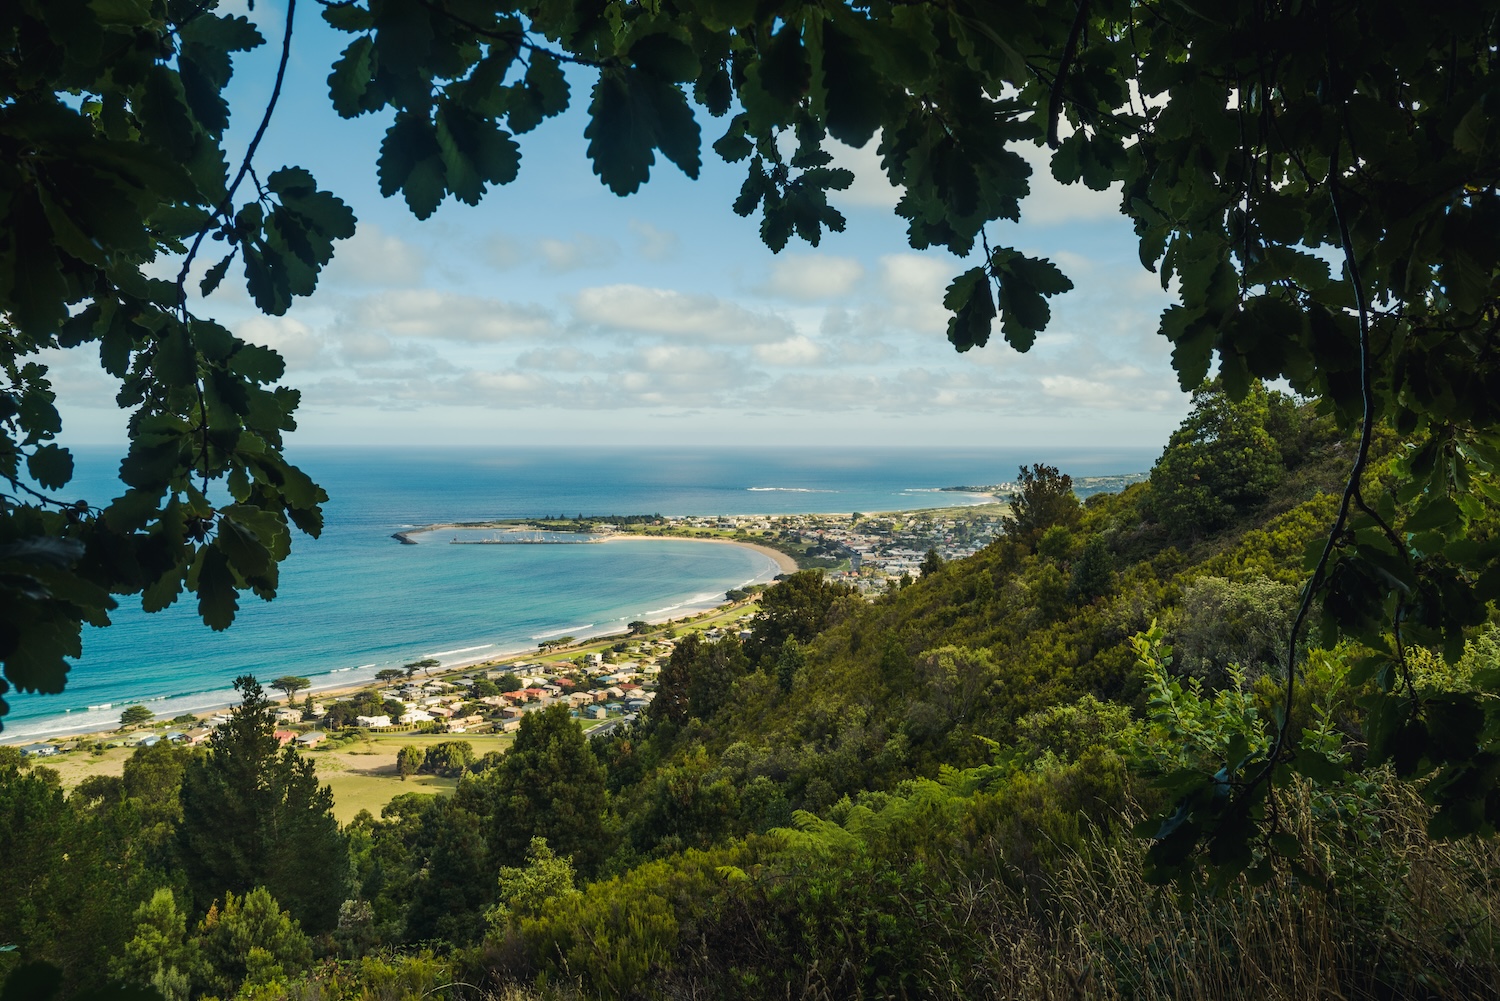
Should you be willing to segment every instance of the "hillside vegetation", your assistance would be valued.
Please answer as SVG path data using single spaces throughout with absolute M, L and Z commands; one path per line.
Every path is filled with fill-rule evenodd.
M 206 756 L 162 747 L 141 750 L 120 779 L 90 781 L 65 798 L 45 769 L 0 765 L 0 896 L 20 904 L 0 915 L 0 941 L 20 944 L 14 960 L 46 959 L 64 969 L 66 993 L 116 978 L 180 998 L 614 997 L 1465 998 L 1493 996 L 1500 979 L 1500 849 L 1492 838 L 1434 838 L 1426 784 L 1369 764 L 1363 696 L 1378 680 L 1348 681 L 1355 647 L 1307 648 L 1295 708 L 1301 766 L 1275 789 L 1271 833 L 1245 848 L 1211 846 L 1208 866 L 1183 869 L 1169 853 L 1182 815 L 1162 812 L 1180 790 L 1269 744 L 1306 550 L 1326 533 L 1350 446 L 1327 420 L 1283 397 L 1256 389 L 1240 404 L 1208 387 L 1145 484 L 1078 502 L 1066 477 L 1042 465 L 1024 471 L 1004 537 L 968 560 L 929 561 L 923 577 L 868 602 L 817 571 L 796 574 L 765 593 L 749 639 L 679 641 L 650 709 L 636 725 L 590 743 L 562 708 L 528 715 L 509 753 L 472 762 L 451 797 L 409 793 L 342 829 L 347 871 L 326 861 L 333 848 L 296 753 L 255 748 L 251 709 Z M 278 844 L 309 844 L 324 872 L 255 857 L 262 840 L 204 861 L 203 802 L 239 817 L 241 783 L 283 818 Z M 1496 662 L 1500 633 L 1481 625 L 1453 666 L 1429 651 L 1410 651 L 1422 691 L 1459 691 Z M 244 784 L 230 765 L 261 758 Z

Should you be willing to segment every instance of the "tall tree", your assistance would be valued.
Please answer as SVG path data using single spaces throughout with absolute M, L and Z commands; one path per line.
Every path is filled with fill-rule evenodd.
M 595 756 L 578 723 L 570 717 L 565 706 L 555 705 L 523 717 L 515 742 L 491 775 L 487 791 L 492 822 L 490 846 L 493 859 L 500 865 L 521 865 L 532 838 L 543 837 L 558 855 L 570 856 L 580 871 L 589 874 L 608 852 L 603 822 L 605 779 L 603 767 Z
M 1166 448 L 1151 472 L 1151 504 L 1160 519 L 1175 534 L 1190 535 L 1220 529 L 1264 502 L 1281 479 L 1284 471 L 1281 447 L 1267 428 L 1270 411 L 1270 396 L 1260 384 L 1254 385 L 1242 400 L 1231 399 L 1220 385 L 1208 384 L 1194 392 L 1192 411 L 1172 435 Z
M 309 688 L 311 683 L 308 678 L 288 675 L 275 679 L 271 684 L 272 688 L 281 692 L 286 696 L 288 705 L 292 703 L 296 692 Z
M 1048 529 L 1054 527 L 1071 528 L 1081 518 L 1081 507 L 1074 492 L 1071 477 L 1055 467 L 1043 464 L 1034 464 L 1029 468 L 1023 466 L 1019 469 L 1017 483 L 1019 489 L 1010 502 L 1010 510 L 1002 520 L 1007 533 L 1030 544 L 1035 544 Z
M 657 679 L 657 697 L 648 705 L 647 716 L 653 722 L 666 722 L 680 726 L 687 721 L 690 702 L 690 685 L 693 673 L 693 666 L 705 645 L 700 632 L 692 632 L 678 640 Z
M 774 664 L 782 643 L 793 636 L 804 646 L 829 625 L 830 615 L 839 600 L 855 594 L 853 588 L 829 577 L 817 570 L 806 570 L 789 576 L 763 592 L 760 598 L 760 607 L 751 624 L 751 637 L 746 645 L 748 655 L 758 664 Z
M 348 847 L 332 813 L 332 793 L 327 786 L 319 787 L 312 763 L 300 757 L 291 746 L 282 751 L 275 737 L 271 705 L 253 676 L 235 680 L 243 701 L 232 711 L 230 720 L 213 732 L 206 755 L 191 762 L 184 773 L 181 792 L 183 816 L 178 835 L 180 856 L 198 910 L 205 910 L 228 892 L 243 893 L 262 885 L 310 932 L 329 931 L 336 924 L 339 906 L 348 894 Z

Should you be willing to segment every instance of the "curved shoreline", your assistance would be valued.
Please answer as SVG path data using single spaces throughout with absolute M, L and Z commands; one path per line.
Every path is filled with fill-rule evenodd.
M 81 722 L 42 732 L 17 734 L 9 727 L 0 732 L 0 745 L 61 741 L 119 736 L 116 727 L 98 728 L 97 721 Z M 755 551 L 771 559 L 781 573 L 795 573 L 798 568 L 790 556 L 765 546 L 728 539 L 617 533 L 593 541 L 600 543 L 630 540 L 690 542 L 738 545 Z M 434 676 L 483 667 L 501 666 L 508 661 L 543 655 L 533 645 L 509 646 L 490 644 L 492 648 L 481 654 L 459 658 L 433 669 Z M 313 676 L 307 695 L 328 699 L 367 689 L 378 684 L 373 677 L 343 679 L 335 676 L 358 668 L 343 668 Z M 134 700 L 126 699 L 114 704 L 113 708 L 173 699 L 202 697 L 204 702 L 182 710 L 183 715 L 197 715 L 200 719 L 238 704 L 236 698 L 214 698 L 218 695 L 230 695 L 232 690 Z M 685 616 L 690 618 L 711 612 L 728 603 L 721 591 L 717 602 L 705 606 L 690 599 L 670 607 L 668 613 L 643 617 L 654 625 Z M 577 642 L 567 649 L 576 649 L 610 636 L 625 635 L 612 623 L 579 631 Z M 59 713 L 52 719 L 63 720 L 69 714 Z M 431 531 L 433 525 L 422 529 L 409 531 Z M 279 704 L 280 700 L 272 696 L 272 702 Z
M 702 543 L 726 545 L 734 545 L 753 550 L 772 559 L 784 574 L 796 573 L 799 569 L 794 559 L 786 554 L 767 546 L 733 539 L 721 538 L 660 535 L 624 533 L 615 533 L 600 539 L 602 543 L 631 540 Z

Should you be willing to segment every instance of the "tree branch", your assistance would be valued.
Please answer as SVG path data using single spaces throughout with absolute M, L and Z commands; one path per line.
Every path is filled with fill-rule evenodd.
M 1269 779 L 1271 769 L 1284 751 L 1291 726 L 1298 638 L 1310 611 L 1313 598 L 1321 586 L 1335 547 L 1347 524 L 1351 508 L 1359 497 L 1360 486 L 1372 439 L 1375 416 L 1369 325 L 1369 306 L 1360 275 L 1347 218 L 1340 195 L 1339 160 L 1337 146 L 1330 158 L 1328 181 L 1329 195 L 1350 282 L 1353 289 L 1358 315 L 1361 390 L 1363 407 L 1360 442 L 1343 494 L 1338 513 L 1313 574 L 1304 590 L 1288 641 L 1284 695 L 1284 715 L 1262 776 Z
M 1058 136 L 1058 124 L 1062 109 L 1063 99 L 1062 87 L 1068 74 L 1078 46 L 1083 28 L 1087 20 L 1088 0 L 1078 0 L 1077 10 L 1053 82 L 1049 99 L 1048 122 L 1048 144 L 1053 149 L 1057 149 L 1060 144 Z
M 272 92 L 261 121 L 249 145 L 236 175 L 215 212 L 214 219 L 224 218 L 232 210 L 234 197 L 239 186 L 250 172 L 255 154 L 268 128 L 279 99 L 289 59 L 296 5 L 296 0 L 287 0 L 287 9 L 281 53 Z M 211 223 L 199 229 L 179 272 L 177 283 L 180 305 L 185 309 L 187 297 L 186 282 L 190 268 L 204 238 L 212 227 Z

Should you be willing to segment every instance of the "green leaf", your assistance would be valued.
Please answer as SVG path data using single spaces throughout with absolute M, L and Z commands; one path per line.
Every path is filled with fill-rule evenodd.
M 1177 373 L 1180 387 L 1186 392 L 1194 390 L 1205 381 L 1212 358 L 1215 329 L 1203 319 L 1201 311 L 1172 305 L 1163 312 L 1158 332 L 1173 342 L 1172 365 Z
M 217 632 L 226 629 L 233 623 L 238 606 L 237 595 L 229 560 L 224 550 L 216 544 L 201 547 L 188 582 L 196 585 L 199 613 L 204 623 Z
M 655 144 L 668 159 L 676 165 L 690 178 L 697 179 L 701 167 L 700 142 L 700 129 L 685 95 L 679 87 L 671 84 L 659 84 L 649 90 L 654 117 Z
M 231 252 L 214 265 L 209 268 L 200 283 L 200 294 L 206 297 L 211 293 L 222 283 L 235 254 Z
M 655 137 L 650 106 L 638 98 L 639 90 L 630 85 L 635 82 L 622 71 L 605 69 L 595 84 L 589 112 L 590 120 L 584 134 L 589 141 L 587 154 L 592 162 L 594 173 L 617 195 L 633 194 L 649 177 L 649 170 L 654 161 L 653 149 Z
M 242 343 L 229 359 L 229 369 L 235 373 L 258 383 L 271 383 L 281 379 L 285 372 L 285 362 L 281 355 L 272 348 L 249 343 Z
M 1426 498 L 1401 527 L 1405 533 L 1417 533 L 1427 531 L 1462 530 L 1465 520 L 1457 504 L 1450 497 L 1440 495 Z
M 545 52 L 533 52 L 524 79 L 531 94 L 535 96 L 541 113 L 545 117 L 552 117 L 562 113 L 569 106 L 570 90 L 567 80 L 557 59 Z
M 768 45 L 763 49 L 757 71 L 757 81 L 766 94 L 779 106 L 784 114 L 790 112 L 805 94 L 810 83 L 811 69 L 802 40 L 800 28 L 789 20 L 771 37 Z
M 683 82 L 695 80 L 701 71 L 697 54 L 686 39 L 667 32 L 657 32 L 637 39 L 630 47 L 628 55 L 642 72 L 659 80 L 670 82 Z
M 184 568 L 180 566 L 175 566 L 142 591 L 142 607 L 145 612 L 152 613 L 160 611 L 173 604 L 182 591 Z
M 223 551 L 231 566 L 243 577 L 250 579 L 262 577 L 273 569 L 275 565 L 268 550 L 254 530 L 225 512 L 218 520 L 218 534 L 215 540 L 215 546 Z M 200 599 L 202 594 L 200 577 Z
M 136 114 L 142 125 L 142 132 L 148 140 L 161 146 L 172 156 L 180 161 L 188 160 L 194 151 L 195 141 L 195 126 L 179 76 L 162 66 L 154 66 L 146 74 L 142 96 L 135 106 Z
M 27 468 L 32 478 L 45 489 L 55 490 L 64 486 L 72 479 L 74 467 L 73 458 L 69 450 L 53 444 L 39 446 L 27 459 Z
M 1000 289 L 1000 308 L 1004 317 L 1002 326 L 1007 342 L 1016 350 L 1024 352 L 1032 346 L 1037 332 L 1045 328 L 1050 319 L 1050 310 L 1045 298 L 1074 288 L 1072 282 L 1048 260 L 1028 258 L 1014 251 L 1003 249 L 993 253 L 992 263 L 998 274 Z
M 827 91 L 825 125 L 830 136 L 852 147 L 863 147 L 881 126 L 884 120 L 887 85 L 877 72 L 873 61 L 857 40 L 831 23 L 824 24 L 822 35 L 822 82 Z
M 732 126 L 728 132 L 713 144 L 714 150 L 727 162 L 738 162 L 751 154 L 754 149 L 754 145 L 741 128 Z M 741 212 L 737 214 L 744 215 L 748 213 Z
M 363 36 L 350 43 L 333 66 L 328 79 L 330 97 L 333 108 L 341 117 L 352 118 L 371 109 L 366 106 L 365 98 L 371 83 L 373 74 L 373 41 L 369 36 Z
M 445 172 L 434 126 L 428 119 L 401 112 L 384 137 L 377 166 L 381 193 L 388 198 L 401 190 L 414 216 L 424 220 L 435 212 L 445 193 Z
M 198 44 L 225 52 L 249 51 L 264 44 L 265 39 L 256 26 L 244 16 L 201 14 L 183 22 L 179 31 L 181 39 L 185 42 Z
M 1292 759 L 1291 766 L 1294 771 L 1315 782 L 1326 785 L 1337 783 L 1344 778 L 1344 769 L 1342 765 L 1334 761 L 1320 751 L 1309 748 L 1299 748 Z
M 987 343 L 996 309 L 989 280 L 983 267 L 976 267 L 961 274 L 948 286 L 943 302 L 944 307 L 955 314 L 948 322 L 948 338 L 960 352 L 976 346 L 982 347 Z
M 367 31 L 374 27 L 374 19 L 369 10 L 351 3 L 333 3 L 323 7 L 322 16 L 333 28 L 350 33 Z

